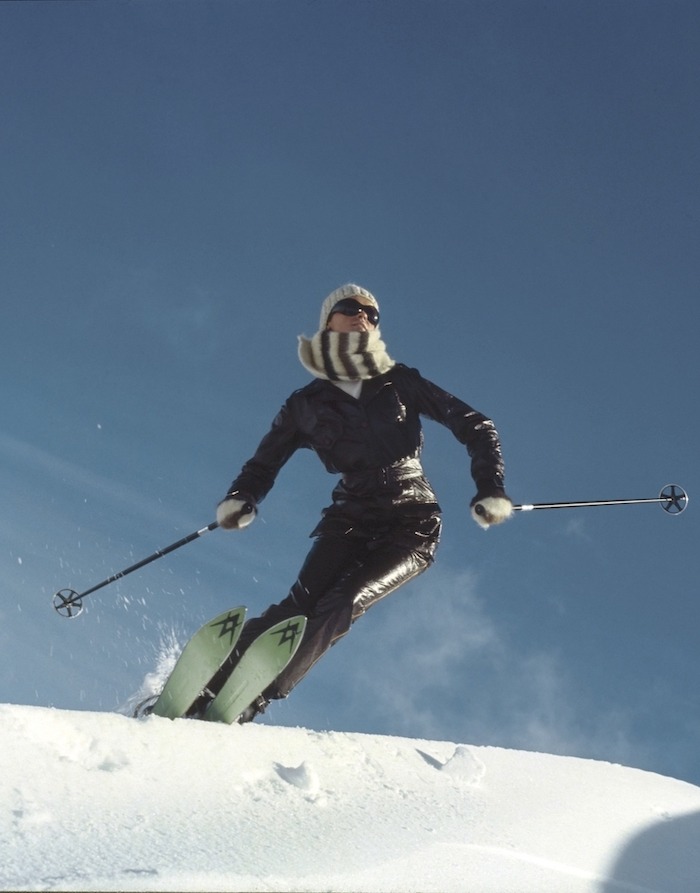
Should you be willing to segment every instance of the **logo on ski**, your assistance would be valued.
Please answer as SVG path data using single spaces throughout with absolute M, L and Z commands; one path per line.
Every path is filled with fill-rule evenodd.
M 242 623 L 242 615 L 239 610 L 238 612 L 230 612 L 226 617 L 221 620 L 211 624 L 212 627 L 220 627 L 219 638 L 223 638 L 228 635 L 231 646 L 238 637 L 240 627 Z
M 289 652 L 292 653 L 295 649 L 295 644 L 297 639 L 301 634 L 300 621 L 289 621 L 286 626 L 281 629 L 273 631 L 273 635 L 279 636 L 278 647 L 281 647 L 287 644 L 289 645 Z

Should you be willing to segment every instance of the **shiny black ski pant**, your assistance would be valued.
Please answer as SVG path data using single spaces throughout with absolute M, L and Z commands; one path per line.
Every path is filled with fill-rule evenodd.
M 350 535 L 322 534 L 316 539 L 288 596 L 279 603 L 271 606 L 259 617 L 247 621 L 235 651 L 239 657 L 257 636 L 277 623 L 298 614 L 304 614 L 308 620 L 302 642 L 292 660 L 263 694 L 267 700 L 285 698 L 329 648 L 348 633 L 352 624 L 374 604 L 426 569 L 432 562 L 440 535 L 440 518 L 436 513 L 409 525 L 402 523 L 397 536 L 387 531 L 382 535 L 370 534 L 363 536 L 354 532 Z

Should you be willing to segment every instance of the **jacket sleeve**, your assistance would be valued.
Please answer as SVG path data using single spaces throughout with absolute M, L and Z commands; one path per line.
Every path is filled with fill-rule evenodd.
M 288 400 L 274 420 L 268 433 L 263 437 L 254 454 L 244 465 L 239 475 L 234 480 L 229 488 L 228 494 L 237 494 L 257 504 L 264 499 L 272 487 L 280 470 L 296 450 L 303 445 L 301 436 L 294 419 Z
M 447 427 L 466 448 L 471 460 L 471 475 L 475 483 L 479 497 L 505 495 L 504 482 L 504 464 L 499 436 L 493 421 L 456 397 L 421 376 L 416 369 L 409 371 L 421 414 Z

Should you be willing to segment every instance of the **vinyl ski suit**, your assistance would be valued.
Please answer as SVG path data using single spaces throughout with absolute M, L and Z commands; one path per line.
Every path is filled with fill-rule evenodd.
M 315 541 L 288 596 L 246 625 L 235 653 L 234 662 L 256 636 L 279 621 L 302 612 L 308 619 L 304 639 L 292 661 L 263 695 L 268 699 L 286 697 L 326 650 L 348 632 L 352 623 L 372 605 L 427 568 L 434 559 L 440 533 L 440 507 L 421 466 L 422 432 L 421 415 L 446 426 L 467 449 L 478 497 L 504 496 L 503 459 L 497 432 L 491 420 L 421 376 L 418 371 L 397 363 L 388 373 L 363 382 L 359 398 L 352 397 L 331 382 L 318 379 L 290 395 L 255 452 L 227 492 L 257 505 L 269 491 L 282 467 L 298 448 L 314 449 L 328 471 L 342 476 L 332 493 L 332 503 L 311 535 Z

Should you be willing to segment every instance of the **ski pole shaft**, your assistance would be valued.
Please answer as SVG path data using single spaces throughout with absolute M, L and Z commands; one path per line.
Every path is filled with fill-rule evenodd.
M 554 503 L 542 503 L 513 505 L 513 511 L 527 511 L 547 509 L 572 508 L 599 506 L 624 505 L 650 503 L 656 503 L 660 501 L 656 496 L 655 498 L 602 500 L 584 501 L 575 502 L 577 501 Z
M 549 509 L 574 508 L 596 506 L 629 505 L 651 503 L 661 503 L 665 511 L 671 514 L 680 514 L 686 507 L 689 499 L 686 492 L 679 485 L 669 485 L 661 490 L 659 497 L 632 499 L 623 499 L 580 501 L 549 503 L 521 504 L 512 506 L 514 511 L 527 511 Z
M 62 589 L 53 596 L 54 609 L 62 616 L 71 618 L 79 615 L 83 608 L 82 602 L 83 598 L 139 569 L 187 544 L 218 527 L 218 522 L 215 521 L 162 549 L 158 550 L 151 555 L 121 571 L 116 573 L 82 593 L 78 593 L 71 589 Z

